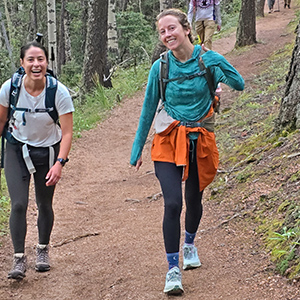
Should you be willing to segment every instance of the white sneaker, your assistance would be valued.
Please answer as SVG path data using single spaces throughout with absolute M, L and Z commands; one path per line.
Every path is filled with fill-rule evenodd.
M 201 262 L 200 261 L 197 253 L 197 249 L 194 245 L 184 244 L 183 247 L 183 269 L 185 270 L 199 267 L 201 266 Z
M 166 276 L 166 280 L 165 284 L 164 293 L 166 293 L 169 295 L 179 295 L 183 293 L 183 289 L 181 281 L 181 273 L 179 268 L 178 267 L 174 267 L 168 271 Z

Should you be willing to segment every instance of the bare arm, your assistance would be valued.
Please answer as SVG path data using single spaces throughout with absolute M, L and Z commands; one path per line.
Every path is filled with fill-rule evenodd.
M 3 130 L 7 120 L 8 110 L 8 108 L 3 106 L 4 105 L 0 105 L 0 132 L 2 135 Z
M 72 113 L 68 113 L 61 116 L 60 117 L 60 121 L 62 133 L 62 138 L 60 146 L 60 150 L 58 156 L 60 158 L 66 159 L 68 156 L 71 146 L 73 131 L 73 117 Z M 61 177 L 62 170 L 62 166 L 63 167 L 61 163 L 57 161 L 52 167 L 49 171 L 46 177 L 48 180 L 46 183 L 47 186 L 53 185 L 57 183 Z

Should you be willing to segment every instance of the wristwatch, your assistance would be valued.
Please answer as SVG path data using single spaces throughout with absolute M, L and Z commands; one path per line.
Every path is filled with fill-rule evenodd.
M 65 159 L 61 158 L 57 158 L 57 162 L 58 160 L 60 162 L 63 167 L 69 160 L 68 158 Z

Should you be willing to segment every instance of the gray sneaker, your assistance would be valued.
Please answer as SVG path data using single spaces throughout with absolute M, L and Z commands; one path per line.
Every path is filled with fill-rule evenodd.
M 21 280 L 27 275 L 25 275 L 27 263 L 26 265 L 26 257 L 24 254 L 21 256 L 15 254 L 13 260 L 13 265 L 12 269 L 8 274 L 8 278 L 11 279 Z
M 165 293 L 169 295 L 180 295 L 183 293 L 183 289 L 181 281 L 181 273 L 179 268 L 177 267 L 173 267 L 173 268 L 169 270 L 166 276 L 166 278 L 164 292 Z
M 183 249 L 183 269 L 185 270 L 199 267 L 201 266 L 201 262 L 200 261 L 197 253 L 197 249 L 194 245 L 184 244 Z
M 50 270 L 49 257 L 49 245 L 37 245 L 36 252 L 37 257 L 36 262 L 35 270 L 39 272 L 43 272 L 48 271 Z

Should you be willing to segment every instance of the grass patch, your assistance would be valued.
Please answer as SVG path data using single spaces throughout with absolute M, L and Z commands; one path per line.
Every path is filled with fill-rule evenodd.
M 89 94 L 85 95 L 84 99 L 78 99 L 74 101 L 75 106 L 74 119 L 74 137 L 76 138 L 81 136 L 81 132 L 95 127 L 97 123 L 105 119 L 113 108 L 126 96 L 130 97 L 144 86 L 147 80 L 149 70 L 149 66 L 145 65 L 140 65 L 135 68 L 131 68 L 124 70 L 117 70 L 112 79 L 113 88 L 107 89 L 98 84 L 96 86 Z
M 299 170 L 300 162 L 299 155 L 289 159 L 290 154 L 299 153 L 299 131 L 294 131 L 287 128 L 278 134 L 273 131 L 275 122 L 285 90 L 285 79 L 288 72 L 294 44 L 292 43 L 273 53 L 265 63 L 265 71 L 255 77 L 245 90 L 232 103 L 230 107 L 223 111 L 218 117 L 216 133 L 222 168 L 211 188 L 211 200 L 219 201 L 221 192 L 223 199 L 227 197 L 225 192 L 232 193 L 232 189 L 238 194 L 245 195 L 245 201 L 255 190 L 255 181 L 264 187 L 262 194 L 255 201 L 253 213 L 248 216 L 257 222 L 256 231 L 261 235 L 264 242 L 265 250 L 269 252 L 277 272 L 291 279 L 300 278 L 300 217 L 299 194 L 300 174 Z
M 8 218 L 10 210 L 10 202 L 9 197 L 5 196 L 1 196 L 0 199 L 0 237 L 7 234 L 8 232 Z

